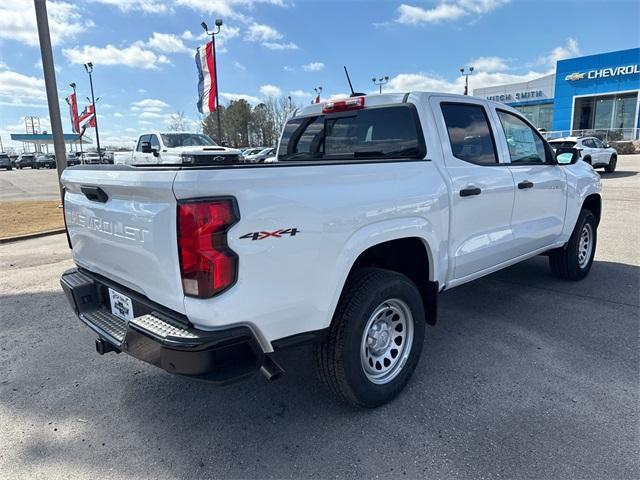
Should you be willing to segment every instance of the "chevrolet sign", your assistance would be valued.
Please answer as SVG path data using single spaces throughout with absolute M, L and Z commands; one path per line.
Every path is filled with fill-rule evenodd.
M 577 81 L 585 78 L 592 79 L 605 78 L 626 75 L 640 74 L 640 65 L 636 64 L 632 65 L 614 67 L 588 71 L 589 72 L 578 72 L 570 74 L 564 77 L 566 81 Z

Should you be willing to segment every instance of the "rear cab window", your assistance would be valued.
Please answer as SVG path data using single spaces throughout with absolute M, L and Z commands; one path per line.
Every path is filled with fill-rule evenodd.
M 495 142 L 487 114 L 483 106 L 474 104 L 448 102 L 440 104 L 448 135 L 452 153 L 457 159 L 480 165 L 498 165 L 498 158 L 496 152 Z
M 415 107 L 411 104 L 401 104 L 367 108 L 343 112 L 309 116 L 293 117 L 285 126 L 278 151 L 278 162 L 297 161 L 385 160 L 422 159 L 426 156 L 425 142 Z

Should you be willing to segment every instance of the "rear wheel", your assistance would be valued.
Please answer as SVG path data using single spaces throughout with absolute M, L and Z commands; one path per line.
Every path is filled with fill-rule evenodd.
M 569 240 L 565 246 L 551 251 L 549 257 L 550 268 L 555 275 L 561 278 L 575 281 L 584 279 L 590 271 L 595 253 L 597 241 L 597 226 L 595 217 L 591 211 L 582 209 L 573 232 Z
M 342 401 L 357 406 L 371 408 L 384 404 L 400 393 L 410 378 L 417 364 L 423 344 L 425 327 L 424 308 L 419 291 L 411 280 L 399 273 L 375 268 L 367 268 L 355 272 L 349 279 L 335 313 L 328 337 L 324 342 L 314 347 L 317 373 L 321 381 Z
M 614 155 L 612 155 L 609 162 L 607 166 L 605 166 L 605 171 L 608 173 L 612 173 L 615 171 L 617 164 L 617 157 L 614 153 Z

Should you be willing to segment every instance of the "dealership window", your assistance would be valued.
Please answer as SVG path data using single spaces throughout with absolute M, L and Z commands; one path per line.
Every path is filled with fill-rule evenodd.
M 520 113 L 532 123 L 536 128 L 550 131 L 552 127 L 553 109 L 553 104 L 549 102 L 549 104 L 514 106 Z
M 581 131 L 588 130 L 612 130 L 620 135 L 621 138 L 626 138 L 636 126 L 636 106 L 638 93 L 636 92 L 619 94 L 598 96 L 582 97 L 575 98 L 573 122 L 573 130 Z

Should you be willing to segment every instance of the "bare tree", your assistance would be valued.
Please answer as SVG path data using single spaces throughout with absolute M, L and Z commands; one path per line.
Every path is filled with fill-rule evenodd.
M 184 113 L 179 111 L 171 115 L 169 119 L 169 128 L 168 126 L 169 131 L 180 132 L 187 130 L 186 125 L 186 121 Z

